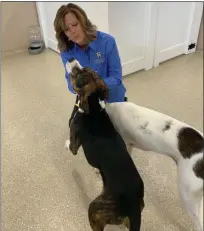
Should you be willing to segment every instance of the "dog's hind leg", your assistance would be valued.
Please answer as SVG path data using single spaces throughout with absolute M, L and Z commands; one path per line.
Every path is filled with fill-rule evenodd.
M 198 198 L 191 192 L 189 192 L 183 188 L 182 189 L 180 184 L 180 189 L 179 191 L 185 207 L 194 224 L 196 228 L 196 231 L 203 231 L 202 224 L 200 223 L 201 221 L 199 212 L 200 200 L 198 203 Z M 202 207 L 203 210 L 203 205 L 201 205 Z
M 91 227 L 93 231 L 104 231 L 104 227 L 99 223 L 96 223 L 93 217 L 91 217 L 90 224 Z
M 104 231 L 105 226 L 104 223 L 103 215 L 104 215 L 102 211 L 101 212 L 101 208 L 97 208 L 97 204 L 96 204 L 95 200 L 91 202 L 89 206 L 88 212 L 89 222 L 91 227 L 93 231 Z
M 91 226 L 93 231 L 104 231 L 106 225 L 118 225 L 122 224 L 124 219 L 123 218 L 119 216 L 117 209 L 117 205 L 115 200 L 113 199 L 111 195 L 108 194 L 104 188 L 103 192 L 90 203 L 88 211 L 88 214 L 90 226 Z
M 202 205 L 203 188 L 203 180 L 195 176 L 195 174 L 192 169 L 191 166 L 187 165 L 188 161 L 180 161 L 178 165 L 178 181 L 179 181 L 178 185 L 179 189 L 179 193 L 183 201 L 185 207 L 187 211 L 195 225 L 197 231 L 203 231 L 203 227 L 202 220 L 200 217 L 200 212 L 202 216 L 203 204 Z
M 69 140 L 66 140 L 64 147 L 64 148 L 69 150 L 70 142 Z
M 124 218 L 123 224 L 129 231 L 130 227 L 130 222 L 128 217 L 126 217 L 127 218 Z
M 93 168 L 95 173 L 98 174 L 100 174 L 100 172 L 98 168 Z

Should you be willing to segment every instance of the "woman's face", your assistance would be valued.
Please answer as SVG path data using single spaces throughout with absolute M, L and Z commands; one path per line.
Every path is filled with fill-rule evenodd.
M 80 23 L 76 17 L 73 13 L 70 12 L 66 14 L 64 20 L 65 20 L 65 24 L 66 28 L 65 33 L 68 38 L 75 43 L 79 45 L 83 45 L 85 44 L 86 36 Z

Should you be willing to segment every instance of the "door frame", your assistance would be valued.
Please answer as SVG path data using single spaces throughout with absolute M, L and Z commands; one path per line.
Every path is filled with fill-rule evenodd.
M 185 53 L 185 54 L 189 54 L 194 52 L 196 51 L 198 37 L 199 33 L 200 26 L 202 18 L 203 10 L 203 2 L 192 2 L 192 7 L 191 16 L 189 20 L 188 36 L 188 40 L 186 44 Z M 190 49 L 189 50 L 189 45 L 193 43 L 195 43 L 196 45 L 194 48 Z
M 45 45 L 46 48 L 49 48 L 48 43 L 48 38 L 46 26 L 46 21 L 45 16 L 46 18 L 45 14 L 46 16 L 44 9 L 44 2 L 36 2 L 36 6 L 39 22 L 41 30 L 41 32 Z

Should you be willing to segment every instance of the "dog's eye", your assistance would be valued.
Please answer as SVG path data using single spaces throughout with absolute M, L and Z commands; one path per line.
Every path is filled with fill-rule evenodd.
M 76 78 L 77 77 L 78 78 L 82 78 L 82 75 L 81 74 L 77 74 Z

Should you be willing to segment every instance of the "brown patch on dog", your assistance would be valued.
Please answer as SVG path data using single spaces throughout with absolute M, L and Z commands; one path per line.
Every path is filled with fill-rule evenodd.
M 202 136 L 197 131 L 192 128 L 188 127 L 185 127 L 181 129 L 178 134 L 178 148 L 181 154 L 184 158 L 191 158 L 193 155 L 203 151 L 204 147 L 204 140 Z
M 109 97 L 109 90 L 102 78 L 94 71 L 91 69 L 87 67 L 88 68 L 78 69 L 80 68 L 75 68 L 74 74 L 70 74 L 70 77 L 73 88 L 78 94 L 79 95 L 80 107 L 81 108 L 87 113 L 89 112 L 88 103 L 88 98 L 90 95 L 98 90 L 100 90 L 102 95 L 102 100 L 110 98 Z M 80 78 L 83 78 L 84 82 L 84 86 L 80 88 L 77 85 L 77 79 L 79 76 L 80 74 Z
M 90 203 L 88 211 L 89 221 L 91 227 L 93 231 L 103 231 L 106 225 L 117 225 L 124 224 L 128 229 L 129 227 L 129 219 L 126 217 L 121 217 L 118 213 L 117 209 L 117 205 L 113 198 L 105 192 L 103 192 L 103 193 Z
M 79 138 L 76 133 L 76 126 L 74 120 L 75 119 L 73 119 L 70 125 L 70 145 L 69 147 L 70 151 L 74 154 L 72 155 L 77 155 L 79 149 L 81 145 L 80 139 Z
M 115 200 L 110 196 L 104 188 L 103 192 L 90 203 L 88 211 L 89 222 L 91 227 L 93 231 L 103 231 L 106 225 L 118 225 L 122 224 L 126 226 L 128 230 L 129 228 L 130 230 L 130 222 L 128 217 L 123 217 L 119 215 L 117 204 Z M 143 210 L 145 205 L 143 199 L 141 202 L 141 213 Z
M 203 157 L 197 161 L 193 169 L 194 172 L 197 177 L 203 179 L 204 181 L 204 158 Z
M 126 227 L 129 231 L 130 227 L 130 221 L 128 217 L 127 217 L 125 218 L 124 218 L 123 223 L 124 227 L 125 225 Z
M 165 127 L 161 130 L 164 132 L 170 129 L 172 124 L 172 121 L 168 121 L 165 123 Z

